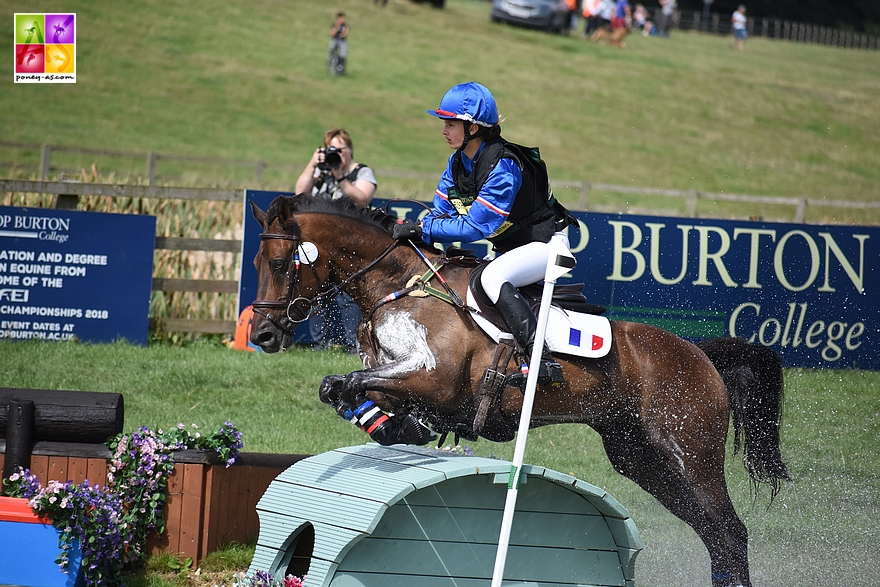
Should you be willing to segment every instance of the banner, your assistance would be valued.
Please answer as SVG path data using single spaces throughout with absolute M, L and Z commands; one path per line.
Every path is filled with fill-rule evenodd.
M 736 336 L 777 350 L 786 366 L 880 370 L 880 228 L 606 214 L 574 212 L 580 226 L 567 229 L 578 266 L 558 283 L 583 282 L 589 302 L 605 306 L 610 319 L 650 323 L 693 341 L 722 336 Z M 416 220 L 428 212 L 422 207 L 407 201 L 391 201 L 387 207 L 398 216 Z M 252 251 L 246 262 L 254 256 L 260 241 L 245 226 L 245 243 Z M 484 242 L 465 245 L 481 257 L 492 253 L 488 244 Z M 242 270 L 242 289 L 253 302 L 256 285 L 255 270 L 248 290 Z M 263 210 L 278 192 L 249 192 L 267 199 L 258 202 Z M 384 207 L 387 201 L 374 199 L 373 206 Z
M 121 339 L 140 344 L 147 344 L 156 222 L 155 217 L 133 215 L 10 207 L 0 207 L 0 339 L 81 340 L 91 342 L 110 342 Z

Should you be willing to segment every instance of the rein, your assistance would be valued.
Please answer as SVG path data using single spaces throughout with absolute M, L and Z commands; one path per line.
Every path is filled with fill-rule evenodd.
M 399 241 L 393 241 L 383 253 L 364 267 L 351 275 L 340 283 L 321 291 L 311 299 L 296 295 L 300 281 L 300 270 L 299 249 L 302 242 L 301 236 L 281 233 L 260 233 L 261 240 L 268 240 L 272 239 L 292 241 L 294 243 L 292 255 L 292 263 L 288 263 L 287 277 L 288 277 L 287 289 L 283 300 L 255 300 L 252 305 L 255 312 L 268 320 L 274 325 L 288 334 L 293 335 L 294 331 L 281 321 L 264 310 L 284 310 L 286 317 L 291 323 L 298 324 L 310 318 L 313 314 L 316 308 L 321 307 L 329 301 L 335 298 L 349 284 L 355 279 L 366 273 L 385 258 L 398 245 Z M 297 319 L 291 316 L 291 311 L 301 302 L 308 307 L 303 313 L 303 318 Z M 310 262 L 311 269 L 317 283 L 321 282 L 314 264 Z

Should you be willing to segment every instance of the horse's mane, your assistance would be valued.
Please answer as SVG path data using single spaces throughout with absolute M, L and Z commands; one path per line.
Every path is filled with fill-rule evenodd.
M 300 194 L 293 196 L 280 196 L 271 202 L 267 211 L 267 224 L 271 224 L 279 215 L 278 210 L 280 199 L 284 199 L 293 213 L 310 212 L 328 213 L 355 219 L 378 227 L 390 235 L 392 226 L 396 223 L 397 218 L 380 209 L 368 207 L 364 208 L 358 207 L 352 198 L 345 196 L 334 199 L 306 194 Z
M 273 221 L 279 217 L 278 207 L 282 198 L 293 213 L 314 212 L 339 215 L 368 223 L 379 228 L 390 235 L 393 226 L 398 220 L 396 216 L 388 213 L 384 209 L 368 207 L 359 207 L 351 197 L 344 196 L 334 199 L 306 194 L 298 194 L 294 196 L 280 195 L 269 204 L 267 212 L 267 225 L 271 225 Z M 473 251 L 450 245 L 445 248 L 446 255 L 450 257 L 473 257 Z M 419 241 L 420 245 L 435 252 L 443 252 L 441 248 Z

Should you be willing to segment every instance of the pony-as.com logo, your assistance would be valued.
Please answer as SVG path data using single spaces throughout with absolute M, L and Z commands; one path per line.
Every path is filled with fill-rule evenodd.
M 14 13 L 14 82 L 19 83 L 76 83 L 76 13 Z

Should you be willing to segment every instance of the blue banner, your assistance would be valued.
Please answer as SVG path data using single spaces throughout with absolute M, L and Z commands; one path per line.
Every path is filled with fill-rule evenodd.
M 559 282 L 583 282 L 588 301 L 605 306 L 610 319 L 651 323 L 693 341 L 722 336 L 735 336 L 776 349 L 786 366 L 841 368 L 880 369 L 880 229 L 874 227 L 817 225 L 606 214 L 574 212 L 580 226 L 569 228 L 570 243 L 578 263 L 570 275 Z M 411 202 L 374 200 L 373 205 L 416 220 L 427 211 Z M 245 225 L 245 248 L 250 244 L 254 253 L 244 257 L 246 262 L 255 255 L 260 242 Z M 491 253 L 487 242 L 465 245 L 481 256 Z M 268 198 L 257 202 L 263 210 L 278 192 L 248 192 Z M 253 293 L 257 276 L 253 270 Z M 243 269 L 242 292 L 246 291 Z
M 155 217 L 46 209 L 0 207 L 0 339 L 80 340 L 91 342 L 110 342 L 121 339 L 140 344 L 147 344 L 156 222 Z

